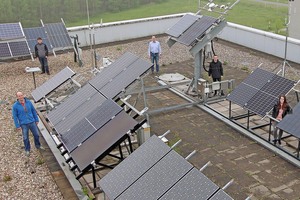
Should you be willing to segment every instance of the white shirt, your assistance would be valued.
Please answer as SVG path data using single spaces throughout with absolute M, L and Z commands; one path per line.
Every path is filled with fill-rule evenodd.
M 161 47 L 159 42 L 157 41 L 153 42 L 152 40 L 149 44 L 148 50 L 148 54 L 150 57 L 150 53 L 157 53 L 161 54 Z

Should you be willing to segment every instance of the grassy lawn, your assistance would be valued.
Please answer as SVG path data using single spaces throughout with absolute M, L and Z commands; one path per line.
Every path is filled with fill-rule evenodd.
M 241 0 L 232 10 L 227 13 L 230 14 L 226 17 L 227 21 L 260 29 L 277 33 L 280 33 L 280 30 L 284 29 L 284 23 L 286 16 L 288 7 L 282 6 L 267 4 L 263 2 L 259 2 L 255 0 Z M 147 5 L 132 9 L 115 13 L 101 13 L 97 16 L 90 16 L 90 23 L 100 23 L 102 18 L 103 23 L 108 22 L 118 21 L 141 18 L 172 14 L 186 12 L 197 12 L 198 8 L 198 0 L 169 0 L 162 3 L 158 4 L 151 3 Z M 66 25 L 69 27 L 73 26 L 86 25 L 87 23 L 87 19 L 83 19 L 83 20 L 75 22 L 70 22 L 66 21 Z M 219 5 L 224 4 L 229 0 L 215 0 L 214 2 Z M 288 3 L 287 0 L 265 0 L 284 3 L 282 2 Z M 201 0 L 201 7 L 206 3 Z M 209 13 L 210 15 L 213 13 Z

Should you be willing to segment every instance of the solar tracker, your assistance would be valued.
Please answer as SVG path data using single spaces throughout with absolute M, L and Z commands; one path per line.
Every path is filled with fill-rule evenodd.
M 199 19 L 199 16 L 188 14 L 186 14 L 173 26 L 166 31 L 167 34 L 177 38 L 178 37 L 185 31 L 193 24 Z
M 121 107 L 113 101 L 110 99 L 106 99 L 101 105 L 96 108 L 89 114 L 84 118 L 76 124 L 69 130 L 61 136 L 62 142 L 69 152 L 73 151 L 76 147 L 82 143 L 103 126 L 122 110 L 122 107 Z
M 95 133 L 87 140 L 84 142 L 73 151 L 70 154 L 73 160 L 76 164 L 79 170 L 82 171 L 89 167 L 92 162 L 97 159 L 102 155 L 112 146 L 117 142 L 124 136 L 125 136 L 127 132 L 135 127 L 138 123 L 131 117 L 124 112 L 126 111 L 122 111 Z
M 90 84 L 98 90 L 100 91 L 102 87 L 106 85 L 109 82 L 116 76 L 119 74 L 126 68 L 140 58 L 135 55 L 131 53 L 127 52 L 124 54 L 115 61 L 108 67 L 103 70 L 94 78 L 90 81 L 89 82 Z
M 64 116 L 54 127 L 58 134 L 64 134 L 83 119 L 90 113 L 98 106 L 102 104 L 106 99 L 104 96 L 97 92 L 95 92 L 95 93 L 83 102 L 78 107 L 74 107 L 69 111 L 71 111 L 67 116 L 64 112 Z
M 51 24 L 46 24 L 44 25 L 46 32 L 47 35 L 53 48 L 58 48 L 69 47 L 73 47 L 72 42 L 69 36 L 66 28 L 64 24 L 62 23 L 49 23 Z
M 47 45 L 49 51 L 52 49 L 51 45 L 47 37 L 44 27 L 34 27 L 32 28 L 24 28 L 23 30 L 31 52 L 33 53 L 35 50 L 34 48 L 37 43 L 37 38 L 40 37 L 42 38 L 43 42 L 43 43 Z
M 201 200 L 201 199 L 205 200 L 212 196 L 212 195 L 220 188 L 198 170 L 194 168 L 189 172 L 159 199 L 162 200 L 176 199 L 177 200 Z
M 224 190 L 219 190 L 217 193 L 210 198 L 208 199 L 213 200 L 233 200 L 233 198 L 228 195 Z
M 69 67 L 66 67 L 54 76 L 44 83 L 39 87 L 34 90 L 33 90 L 31 94 L 35 102 L 37 102 L 39 101 L 46 96 L 51 92 L 57 88 L 68 80 L 72 78 L 75 74 Z
M 0 24 L 0 40 L 7 40 L 11 39 L 22 38 L 24 37 L 24 33 L 23 33 L 21 24 L 20 22 L 18 23 L 10 23 Z
M 300 139 L 300 125 L 299 121 L 300 117 L 300 103 L 299 103 L 293 108 L 293 112 L 292 114 L 288 114 L 278 123 L 277 127 L 290 134 L 291 134 L 299 139 Z
M 217 22 L 217 19 L 212 17 L 207 16 L 203 16 L 190 27 L 179 37 L 178 37 L 177 41 L 185 45 L 189 46 L 198 38 L 205 34 L 206 31 L 216 22 Z
M 124 70 L 119 74 L 113 78 L 110 82 L 100 89 L 101 93 L 102 93 L 109 98 L 113 98 L 117 96 L 120 92 L 126 88 L 138 78 L 148 70 L 149 70 L 152 65 L 153 64 L 142 59 L 138 59 L 130 65 Z
M 171 149 L 158 138 L 158 137 L 154 135 L 145 142 L 145 143 L 136 150 L 123 161 L 118 165 L 109 173 L 102 178 L 99 182 L 99 185 L 110 199 L 114 199 L 118 196 L 129 187 L 140 177 L 145 173 L 153 166 L 160 161 L 162 157 L 166 155 Z
M 237 104 L 242 107 L 244 107 L 247 103 L 258 91 L 257 89 L 251 86 L 244 83 L 241 83 L 228 95 L 227 100 L 231 101 Z
M 7 42 L 4 42 L 0 43 L 0 58 L 7 58 L 11 57 L 11 52 L 10 50 Z
M 67 98 L 67 100 L 63 102 L 54 109 L 49 112 L 47 116 L 49 120 L 54 126 L 57 124 L 65 118 L 77 108 L 82 104 L 87 101 L 93 96 L 97 93 L 100 95 L 91 85 L 87 84 L 86 84 L 74 94 Z M 100 100 L 98 105 L 102 103 L 101 100 Z M 103 98 L 102 96 L 103 101 L 105 100 L 104 96 Z
M 157 199 L 161 196 L 170 188 L 190 171 L 194 167 L 178 154 L 174 151 L 171 151 L 165 156 L 134 183 L 118 197 L 115 199 L 129 199 L 142 200 L 150 198 L 153 199 Z

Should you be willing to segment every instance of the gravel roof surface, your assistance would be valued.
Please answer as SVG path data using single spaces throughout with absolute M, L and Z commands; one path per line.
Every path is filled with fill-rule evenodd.
M 29 97 L 33 89 L 33 81 L 32 74 L 27 74 L 24 69 L 28 67 L 40 66 L 38 61 L 25 60 L 15 62 L 0 64 L 0 112 L 1 110 L 0 120 L 0 199 L 63 199 L 58 187 L 53 180 L 52 176 L 45 164 L 39 164 L 38 162 L 41 158 L 39 152 L 33 147 L 29 161 L 25 156 L 21 133 L 16 131 L 12 120 L 11 109 L 12 105 L 16 99 L 14 94 L 18 91 L 22 91 L 25 95 Z M 252 70 L 256 68 L 260 63 L 263 63 L 263 68 L 271 70 L 280 64 L 282 60 L 245 48 L 229 44 L 223 41 L 217 41 L 214 46 L 215 52 L 219 55 L 219 59 L 228 63 L 225 67 L 242 68 Z M 67 53 L 49 57 L 49 64 L 51 73 L 51 77 L 66 66 L 68 66 L 76 72 L 82 75 L 88 80 L 92 77 L 90 72 L 92 68 L 90 60 L 91 54 L 89 50 L 84 50 L 83 55 L 84 67 L 79 67 L 73 60 L 73 53 Z M 133 41 L 129 43 L 122 43 L 98 48 L 97 52 L 101 56 L 105 56 L 114 60 L 127 51 L 131 52 L 147 59 L 148 38 L 143 40 Z M 172 48 L 168 48 L 166 44 L 167 37 L 159 37 L 158 40 L 162 43 L 163 54 L 160 61 L 162 66 L 191 59 L 193 59 L 186 46 L 175 44 Z M 49 79 L 47 75 L 36 74 L 37 87 Z M 30 166 L 36 169 L 36 173 L 31 173 Z M 290 76 L 294 77 L 294 72 L 290 72 Z M 32 137 L 31 139 L 31 145 L 34 147 Z

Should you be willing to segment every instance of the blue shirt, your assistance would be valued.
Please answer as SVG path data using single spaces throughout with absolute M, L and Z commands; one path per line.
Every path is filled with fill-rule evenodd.
M 12 113 L 14 121 L 16 128 L 20 128 L 21 125 L 29 124 L 33 122 L 39 122 L 37 114 L 35 109 L 29 99 L 25 98 L 25 102 L 24 106 L 18 101 L 15 102 L 13 106 Z
M 152 40 L 149 44 L 148 50 L 148 54 L 150 57 L 150 53 L 157 53 L 161 54 L 161 47 L 159 42 L 157 41 L 153 42 Z

